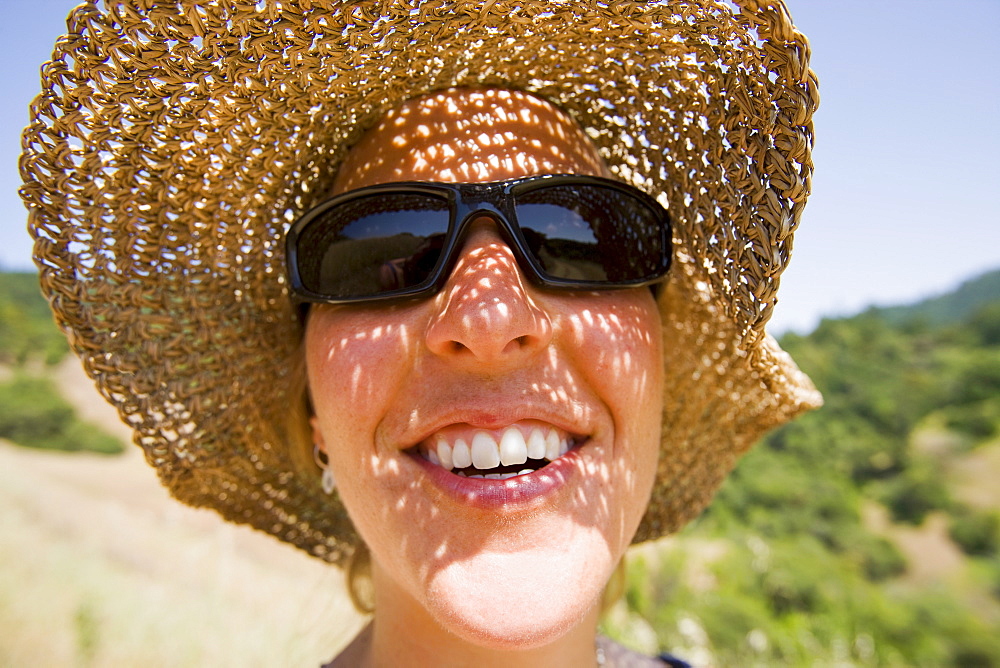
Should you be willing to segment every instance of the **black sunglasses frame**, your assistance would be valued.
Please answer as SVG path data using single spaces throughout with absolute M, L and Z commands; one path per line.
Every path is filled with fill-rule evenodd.
M 558 290 L 602 290 L 640 287 L 652 285 L 662 280 L 670 269 L 672 255 L 672 227 L 669 213 L 656 199 L 636 188 L 611 179 L 594 176 L 556 174 L 526 177 L 486 183 L 393 182 L 360 188 L 337 195 L 316 205 L 293 223 L 286 234 L 286 261 L 292 296 L 300 303 L 352 304 L 421 298 L 435 294 L 443 288 L 457 261 L 457 256 L 472 221 L 486 216 L 496 224 L 503 239 L 508 245 L 522 271 L 536 286 Z M 298 242 L 300 234 L 329 210 L 356 199 L 378 194 L 426 194 L 448 202 L 449 219 L 444 245 L 434 269 L 424 281 L 412 287 L 364 296 L 336 297 L 314 292 L 305 286 L 299 270 L 298 257 Z M 648 277 L 629 281 L 591 281 L 559 278 L 548 275 L 536 262 L 521 231 L 514 209 L 515 197 L 534 190 L 566 185 L 593 185 L 623 193 L 638 200 L 654 213 L 659 223 L 661 255 L 659 268 Z

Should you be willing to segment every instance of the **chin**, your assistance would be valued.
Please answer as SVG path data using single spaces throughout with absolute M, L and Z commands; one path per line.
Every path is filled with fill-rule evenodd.
M 539 550 L 500 554 L 482 554 L 446 566 L 433 575 L 427 591 L 427 608 L 442 627 L 470 644 L 497 650 L 529 650 L 553 643 L 578 626 L 600 603 L 602 592 L 615 565 L 606 550 L 597 558 L 587 559 L 565 549 L 547 552 Z

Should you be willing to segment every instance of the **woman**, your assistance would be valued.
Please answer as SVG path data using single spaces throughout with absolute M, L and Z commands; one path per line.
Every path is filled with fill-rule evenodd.
M 652 292 L 646 287 L 559 290 L 532 282 L 490 215 L 465 214 L 468 225 L 454 264 L 435 294 L 386 306 L 377 301 L 310 308 L 304 347 L 316 442 L 325 453 L 350 516 L 372 554 L 376 622 L 370 635 L 363 637 L 347 665 L 385 665 L 401 655 L 429 665 L 442 660 L 451 644 L 470 665 L 512 650 L 534 657 L 540 665 L 586 665 L 593 657 L 601 591 L 630 542 L 647 504 L 657 460 L 662 386 L 659 319 Z M 415 99 L 392 111 L 347 154 L 334 185 L 336 191 L 396 182 L 498 182 L 550 174 L 602 175 L 602 161 L 584 133 L 551 105 L 520 92 L 460 88 Z M 573 197 L 575 210 L 594 215 L 623 213 L 583 209 L 581 200 L 591 195 L 616 196 L 627 206 L 632 196 L 585 182 L 550 192 L 535 189 L 533 201 L 547 209 L 535 221 L 526 205 L 519 209 L 521 229 L 536 221 L 553 235 L 559 233 L 559 197 Z M 384 206 L 392 191 L 382 189 L 371 207 Z M 657 253 L 653 277 L 659 278 L 666 264 Z M 528 462 L 527 442 L 544 451 Z M 510 475 L 490 480 L 464 477 L 468 475 Z M 638 200 L 654 216 L 659 204 Z M 332 228 L 334 221 L 322 220 L 310 226 Z M 407 209 L 406 224 L 420 214 Z M 379 215 L 365 209 L 367 222 Z
M 602 591 L 629 543 L 664 536 L 700 511 L 735 460 L 763 431 L 818 403 L 815 391 L 763 331 L 808 188 L 815 84 L 807 67 L 807 49 L 781 6 L 731 8 L 713 3 L 505 4 L 307 4 L 82 7 L 45 70 L 22 163 L 43 285 L 86 368 L 136 431 L 136 439 L 174 496 L 271 533 L 336 564 L 370 550 L 375 620 L 337 659 L 336 665 L 600 664 L 638 660 L 595 636 Z

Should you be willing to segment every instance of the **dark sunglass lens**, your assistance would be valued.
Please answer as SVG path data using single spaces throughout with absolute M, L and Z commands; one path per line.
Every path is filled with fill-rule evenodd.
M 516 200 L 516 213 L 522 233 L 537 262 L 550 277 L 562 280 L 596 282 L 638 282 L 655 278 L 663 273 L 665 252 L 670 249 L 664 249 L 663 214 L 637 195 L 597 184 L 568 184 L 545 187 L 519 194 Z
M 336 299 L 367 297 L 405 290 L 420 285 L 430 277 L 439 259 L 448 228 L 449 218 L 449 203 L 444 199 L 421 193 L 374 193 L 339 204 L 320 214 L 300 232 L 296 248 L 299 275 L 303 285 L 310 292 Z

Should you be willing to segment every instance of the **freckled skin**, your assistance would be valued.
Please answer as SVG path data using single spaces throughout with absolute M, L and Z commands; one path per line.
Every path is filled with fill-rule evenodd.
M 432 298 L 387 306 L 313 307 L 305 334 L 308 381 L 315 409 L 314 437 L 330 458 L 342 500 L 372 553 L 376 596 L 374 624 L 340 660 L 388 666 L 402 654 L 414 665 L 500 665 L 515 659 L 522 665 L 593 665 L 599 595 L 635 532 L 649 498 L 659 446 L 662 381 L 659 314 L 648 289 L 571 292 L 544 291 L 526 280 L 491 220 L 475 221 L 447 285 Z M 397 180 L 490 181 L 547 173 L 608 174 L 583 132 L 551 105 L 519 92 L 456 90 L 412 100 L 386 116 L 348 155 L 335 182 L 337 191 Z M 534 507 L 483 511 L 441 493 L 408 452 L 421 426 L 449 411 L 486 411 L 500 416 L 528 405 L 557 416 L 590 438 L 574 460 L 570 481 Z

